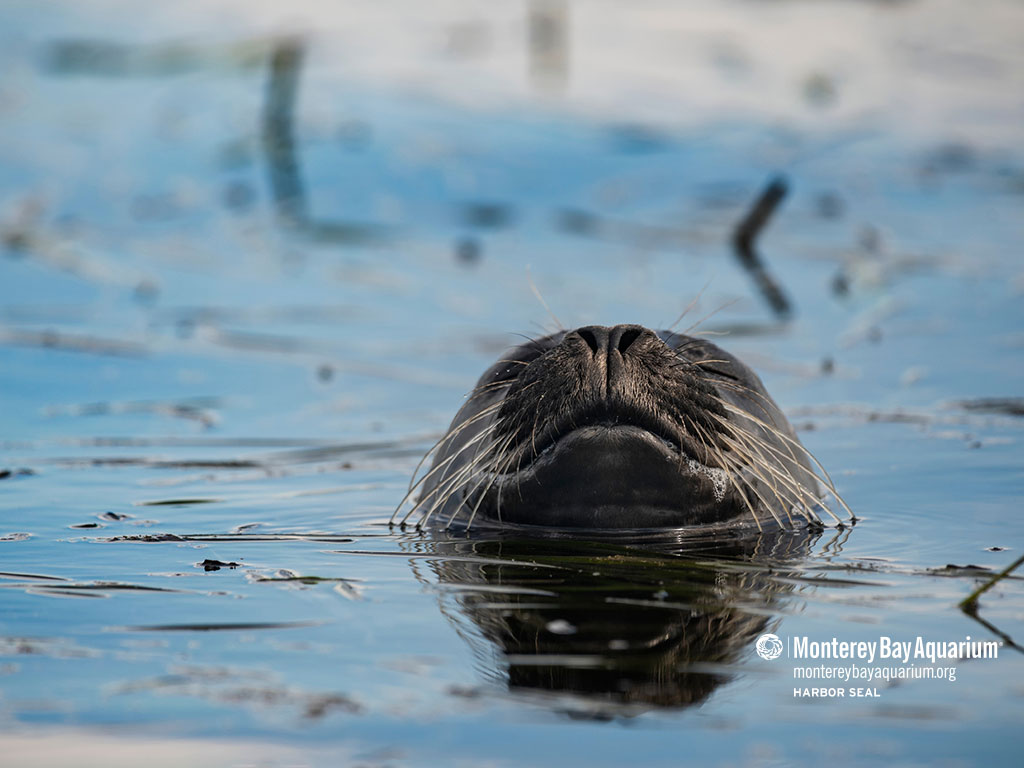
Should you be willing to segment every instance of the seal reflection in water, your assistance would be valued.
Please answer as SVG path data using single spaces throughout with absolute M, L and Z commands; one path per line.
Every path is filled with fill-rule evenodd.
M 723 349 L 702 339 L 667 331 L 656 332 L 635 324 L 612 327 L 591 326 L 553 334 L 518 346 L 484 373 L 444 437 L 434 448 L 431 468 L 411 486 L 408 499 L 417 498 L 402 524 L 417 512 L 419 525 L 462 529 L 539 527 L 574 531 L 701 527 L 820 528 L 820 509 L 838 519 L 821 501 L 825 488 L 848 511 L 823 469 L 801 444 L 754 372 Z
M 721 535 L 687 539 L 663 535 L 624 545 L 618 542 L 536 537 L 478 539 L 437 529 L 407 542 L 415 575 L 437 592 L 441 609 L 470 647 L 486 678 L 512 693 L 538 699 L 537 703 L 573 717 L 604 719 L 635 716 L 653 708 L 684 708 L 699 704 L 757 662 L 752 647 L 761 633 L 775 631 L 775 615 L 805 578 L 798 563 L 813 551 L 821 533 L 806 526 L 802 531 L 747 532 L 724 541 Z M 851 532 L 847 529 L 818 551 L 838 551 L 838 543 Z

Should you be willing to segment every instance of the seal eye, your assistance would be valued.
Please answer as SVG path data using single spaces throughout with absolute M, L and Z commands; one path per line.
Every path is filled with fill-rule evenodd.
M 722 369 L 720 366 L 711 364 L 701 364 L 702 361 L 692 361 L 703 373 L 710 373 L 722 378 L 735 382 L 740 382 L 742 381 L 739 376 Z
M 678 358 L 702 374 L 710 374 L 734 382 L 743 383 L 742 374 L 736 370 L 736 361 L 732 356 L 702 340 L 664 331 L 658 336 L 674 350 Z

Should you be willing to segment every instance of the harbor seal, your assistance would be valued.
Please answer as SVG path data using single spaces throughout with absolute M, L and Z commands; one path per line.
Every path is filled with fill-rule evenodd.
M 432 457 L 429 471 L 412 481 L 403 526 L 419 511 L 418 524 L 469 529 L 474 526 L 578 531 L 582 529 L 614 531 L 698 526 L 821 527 L 821 509 L 843 524 L 822 502 L 826 488 L 849 513 L 822 467 L 803 446 L 755 373 L 731 354 L 701 338 L 634 325 L 589 326 L 532 339 L 510 351 L 485 372 L 445 434 L 425 458 Z

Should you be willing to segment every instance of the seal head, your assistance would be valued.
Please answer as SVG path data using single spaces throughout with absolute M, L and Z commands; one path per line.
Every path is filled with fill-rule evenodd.
M 718 346 L 694 337 L 629 324 L 612 327 L 590 326 L 535 339 L 514 349 L 485 373 L 435 449 L 432 467 L 419 481 L 421 494 L 417 503 L 424 523 L 459 525 L 541 526 L 559 529 L 642 529 L 745 523 L 817 524 L 822 490 L 813 468 L 814 462 L 754 372 Z

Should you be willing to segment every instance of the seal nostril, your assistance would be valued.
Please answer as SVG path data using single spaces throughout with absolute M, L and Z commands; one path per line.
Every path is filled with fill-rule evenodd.
M 642 328 L 628 328 L 622 332 L 618 339 L 617 348 L 620 353 L 624 354 L 633 343 L 642 335 Z
M 597 353 L 599 349 L 599 343 L 595 334 L 589 328 L 582 328 L 577 331 L 577 333 L 587 344 L 593 353 Z

